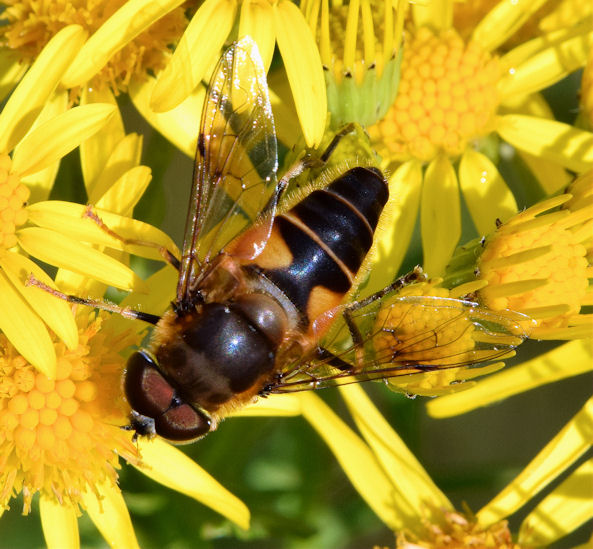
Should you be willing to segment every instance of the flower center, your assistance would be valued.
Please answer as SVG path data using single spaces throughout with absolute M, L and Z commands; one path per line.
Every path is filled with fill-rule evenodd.
M 25 223 L 27 219 L 27 213 L 24 207 L 29 197 L 30 191 L 24 184 L 20 183 L 18 176 L 10 172 L 11 166 L 11 158 L 7 155 L 0 155 L 0 248 L 7 249 L 14 247 L 17 243 L 17 238 L 15 232 L 17 227 Z
M 481 137 L 490 133 L 498 101 L 496 88 L 499 77 L 499 66 L 498 59 L 485 52 L 474 41 L 466 45 L 453 29 L 436 35 L 427 28 L 422 28 L 405 44 L 399 90 L 396 100 L 383 120 L 368 130 L 380 154 L 392 160 L 404 160 L 414 157 L 427 162 L 441 151 L 451 156 L 456 156 L 463 152 L 469 140 Z
M 121 395 L 121 381 L 122 359 L 117 353 L 123 343 L 130 344 L 129 338 L 123 338 L 110 348 L 99 334 L 101 319 L 82 315 L 88 324 L 80 329 L 80 344 L 75 350 L 67 350 L 61 341 L 55 343 L 58 358 L 56 379 L 50 379 L 37 371 L 18 354 L 4 336 L 0 334 L 0 487 L 0 507 L 6 507 L 9 499 L 19 492 L 23 492 L 25 513 L 30 510 L 32 495 L 40 491 L 62 503 L 74 505 L 79 503 L 80 495 L 96 483 L 106 479 L 117 482 L 118 454 L 129 460 L 136 459 L 136 450 L 130 439 L 130 435 L 118 427 L 126 423 L 126 411 Z
M 500 227 L 491 239 L 489 239 L 478 263 L 480 278 L 487 280 L 489 285 L 479 292 L 486 305 L 494 310 L 509 309 L 525 312 L 542 308 L 564 307 L 564 313 L 554 315 L 549 318 L 538 319 L 538 328 L 561 327 L 567 318 L 579 312 L 588 287 L 586 250 L 574 232 L 567 227 L 567 221 L 563 219 L 552 223 L 554 214 L 534 218 L 526 217 L 515 223 L 511 222 Z M 541 285 L 526 291 L 513 290 L 515 284 L 518 290 L 522 281 L 542 281 Z M 543 253 L 522 261 L 513 261 L 512 257 L 519 258 L 521 253 L 540 249 Z M 551 221 L 546 223 L 548 217 Z
M 443 523 L 437 524 L 425 523 L 425 533 L 417 539 L 410 534 L 411 539 L 407 539 L 408 535 L 404 533 L 398 534 L 396 549 L 408 549 L 420 547 L 437 549 L 444 547 L 451 549 L 460 549 L 470 547 L 509 549 L 519 549 L 519 545 L 513 543 L 511 534 L 509 530 L 507 521 L 502 521 L 485 527 L 475 522 L 475 519 L 469 519 L 459 512 L 447 511 L 443 517 Z
M 85 28 L 91 35 L 112 15 L 124 4 L 126 0 L 87 2 L 83 0 L 42 2 L 27 0 L 8 0 L 2 17 L 9 22 L 0 29 L 0 44 L 19 52 L 23 59 L 27 61 L 33 60 L 53 35 L 69 24 L 78 24 Z M 97 87 L 110 86 L 114 92 L 125 90 L 132 76 L 137 75 L 143 76 L 148 71 L 157 71 L 164 66 L 169 52 L 168 47 L 177 41 L 186 27 L 187 22 L 182 8 L 176 8 L 167 14 L 114 55 L 109 62 L 92 81 L 91 85 Z

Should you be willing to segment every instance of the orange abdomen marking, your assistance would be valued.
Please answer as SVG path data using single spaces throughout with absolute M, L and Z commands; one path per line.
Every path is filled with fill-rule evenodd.
M 372 244 L 374 231 L 388 195 L 387 185 L 381 173 L 376 169 L 358 167 L 350 170 L 334 181 L 326 189 L 314 191 L 287 213 L 275 218 L 272 235 L 262 254 L 253 262 L 266 277 L 282 290 L 301 313 L 306 324 L 310 323 L 330 305 L 336 306 L 350 289 L 355 276 Z M 315 303 L 321 296 L 323 303 Z

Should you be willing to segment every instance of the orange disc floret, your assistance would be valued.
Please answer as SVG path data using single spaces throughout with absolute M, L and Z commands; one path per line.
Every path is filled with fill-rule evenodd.
M 426 28 L 421 28 L 405 44 L 397 98 L 384 119 L 370 128 L 369 132 L 380 154 L 392 160 L 405 160 L 412 157 L 428 162 L 441 151 L 451 156 L 462 154 L 469 140 L 484 136 L 493 129 L 493 120 L 498 103 L 497 84 L 500 74 L 498 59 L 482 50 L 476 42 L 465 43 L 453 29 L 437 34 Z
M 137 460 L 137 452 L 128 433 L 119 427 L 126 424 L 129 410 L 121 394 L 121 379 L 123 360 L 118 351 L 136 342 L 134 337 L 106 338 L 104 333 L 95 338 L 100 333 L 101 319 L 92 314 L 79 314 L 78 321 L 80 334 L 78 347 L 69 351 L 61 341 L 54 341 L 58 357 L 56 379 L 50 379 L 38 371 L 16 352 L 4 335 L 0 335 L 0 473 L 0 507 L 6 508 L 11 497 L 22 491 L 24 498 L 24 513 L 29 511 L 33 494 L 40 492 L 62 503 L 78 506 L 82 494 L 95 484 L 105 481 L 116 482 L 119 455 L 130 461 Z

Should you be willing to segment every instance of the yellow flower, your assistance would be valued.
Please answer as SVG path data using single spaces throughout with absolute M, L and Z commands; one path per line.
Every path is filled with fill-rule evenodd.
M 566 28 L 589 17 L 592 11 L 591 6 L 578 0 L 564 0 L 552 2 L 534 2 L 517 10 L 516 5 L 500 3 L 496 0 L 475 0 L 471 2 L 459 2 L 453 4 L 454 27 L 458 29 L 464 38 L 470 36 L 476 25 L 495 7 L 500 19 L 514 18 L 513 26 L 518 29 L 515 34 L 506 37 L 506 42 L 500 44 L 504 49 L 508 49 L 528 40 L 549 32 Z
M 577 180 L 567 191 L 575 191 L 575 196 L 566 193 L 543 201 L 516 215 L 501 225 L 491 235 L 462 247 L 453 257 L 447 271 L 445 285 L 481 280 L 488 284 L 476 291 L 478 301 L 495 311 L 510 309 L 524 313 L 538 322 L 531 334 L 532 339 L 569 339 L 593 336 L 593 327 L 590 315 L 580 313 L 582 307 L 591 304 L 591 293 L 588 280 L 592 275 L 587 256 L 591 254 L 591 228 L 593 224 L 593 209 L 590 204 L 593 182 L 590 172 Z
M 299 5 L 316 37 L 325 71 L 331 127 L 338 128 L 349 122 L 357 122 L 363 125 L 371 124 L 382 118 L 393 101 L 398 88 L 403 23 L 407 9 L 407 2 L 401 1 L 396 3 L 381 1 L 371 5 L 371 1 L 351 2 L 346 5 L 341 2 L 325 0 L 307 0 Z
M 586 171 L 593 163 L 593 134 L 551 119 L 550 111 L 535 92 L 547 87 L 585 64 L 593 37 L 588 20 L 574 27 L 524 43 L 502 57 L 498 57 L 493 50 L 515 31 L 514 23 L 520 15 L 529 12 L 530 7 L 521 3 L 509 5 L 502 2 L 481 20 L 468 40 L 461 38 L 439 5 L 412 5 L 413 23 L 404 51 L 398 96 L 387 115 L 368 131 L 383 161 L 384 168 L 391 172 L 390 193 L 398 197 L 392 231 L 381 235 L 383 251 L 380 257 L 389 257 L 389 266 L 371 275 L 371 287 L 377 288 L 394 278 L 410 238 L 419 208 L 425 271 L 431 276 L 441 276 L 461 234 L 460 188 L 478 233 L 487 234 L 494 228 L 497 219 L 505 221 L 518 211 L 515 198 L 492 160 L 487 155 L 488 149 L 496 151 L 501 139 L 516 148 L 535 174 L 544 192 L 551 194 L 568 183 L 564 168 L 579 172 Z M 504 6 L 508 6 L 515 17 L 500 18 Z
M 394 298 L 392 305 L 379 311 L 375 323 L 377 335 L 373 339 L 375 358 L 388 363 L 389 357 L 394 356 L 404 364 L 409 360 L 425 366 L 436 366 L 438 369 L 422 372 L 411 366 L 398 372 L 398 376 L 386 379 L 386 384 L 390 389 L 412 395 L 436 396 L 465 390 L 475 384 L 469 380 L 501 369 L 505 363 L 492 361 L 514 357 L 514 348 L 522 343 L 531 328 L 528 317 L 507 311 L 497 314 L 483 308 L 471 306 L 458 299 L 474 292 L 486 283 L 472 282 L 458 286 L 451 290 L 440 286 L 442 279 L 411 284 L 401 289 Z M 427 296 L 426 300 L 419 301 L 413 299 Z
M 453 258 L 445 284 L 457 283 L 477 277 L 489 283 L 477 291 L 477 297 L 493 309 L 511 308 L 529 315 L 538 323 L 530 337 L 538 339 L 572 339 L 585 338 L 589 341 L 574 341 L 483 380 L 471 389 L 430 402 L 427 409 L 434 416 L 445 417 L 465 412 L 564 378 L 580 375 L 593 369 L 592 353 L 590 339 L 593 335 L 592 316 L 583 311 L 583 307 L 591 305 L 591 260 L 593 256 L 593 209 L 591 203 L 593 192 L 593 172 L 588 172 L 575 180 L 568 188 L 566 193 L 539 203 L 514 217 L 486 239 L 463 248 Z
M 168 56 L 168 47 L 180 37 L 186 25 L 184 10 L 177 6 L 182 2 L 170 2 L 159 7 L 160 21 L 150 27 L 150 20 L 146 22 L 146 2 L 135 2 L 127 3 L 123 0 L 91 2 L 80 1 L 70 2 L 47 2 L 40 4 L 25 0 L 8 0 L 3 16 L 7 23 L 0 28 L 0 44 L 11 52 L 5 52 L 13 62 L 31 63 L 54 35 L 69 25 L 80 25 L 88 35 L 94 35 L 108 20 L 111 32 L 115 32 L 114 26 L 117 21 L 135 22 L 127 27 L 125 40 L 121 38 L 119 47 L 107 50 L 110 44 L 103 39 L 103 59 L 93 57 L 94 71 L 85 82 L 89 87 L 102 89 L 108 86 L 115 93 L 126 90 L 132 78 L 145 78 L 149 71 L 156 72 L 163 67 Z M 101 34 L 105 35 L 107 28 L 101 28 Z
M 81 28 L 71 26 L 59 32 L 43 50 L 6 103 L 0 115 L 0 218 L 2 222 L 2 240 L 0 248 L 0 292 L 4 310 L 0 318 L 0 328 L 21 354 L 48 376 L 55 377 L 56 355 L 45 322 L 72 350 L 77 344 L 78 333 L 66 303 L 57 303 L 47 294 L 35 288 L 25 288 L 25 281 L 30 273 L 48 285 L 51 281 L 25 253 L 35 256 L 35 250 L 30 245 L 35 228 L 24 226 L 32 219 L 25 203 L 47 197 L 56 174 L 59 160 L 83 141 L 91 137 L 113 117 L 115 110 L 112 105 L 99 103 L 68 109 L 66 92 L 53 92 L 65 67 L 62 57 L 67 58 L 81 45 Z M 41 246 L 40 258 L 61 260 L 60 251 Z M 129 286 L 133 285 L 134 275 L 130 270 L 127 276 Z
M 270 66 L 275 46 L 277 43 L 292 93 L 296 110 L 307 146 L 315 146 L 320 142 L 324 131 L 327 112 L 326 93 L 321 60 L 312 34 L 299 8 L 288 0 L 273 1 L 269 0 L 206 0 L 195 13 L 166 67 L 157 77 L 156 81 L 132 89 L 131 94 L 136 106 L 159 131 L 172 138 L 174 143 L 193 156 L 193 152 L 201 107 L 201 100 L 195 98 L 200 82 L 209 77 L 209 72 L 219 57 L 221 49 L 229 38 L 250 35 L 257 44 L 266 69 Z M 186 120 L 191 117 L 193 121 L 193 138 L 190 145 L 175 135 L 181 130 L 185 135 Z M 99 50 L 104 46 L 98 42 L 93 45 L 92 51 Z M 233 29 L 238 15 L 238 28 L 235 35 Z
M 537 505 L 521 523 L 515 545 L 505 518 L 527 504 L 560 475 L 571 467 L 593 444 L 593 400 L 589 401 L 583 408 L 546 446 L 516 478 L 475 515 L 456 511 L 446 495 L 441 491 L 395 432 L 391 428 L 358 385 L 350 385 L 339 389 L 363 438 L 357 435 L 324 404 L 312 394 L 304 394 L 301 398 L 303 414 L 329 446 L 352 483 L 380 519 L 396 533 L 396 548 L 477 547 L 509 548 L 547 545 L 567 535 L 593 517 L 590 493 L 590 479 L 593 469 L 593 460 L 589 459 L 574 470 Z
M 129 407 L 122 396 L 123 352 L 141 339 L 127 325 L 125 331 L 118 331 L 116 317 L 79 307 L 75 318 L 80 342 L 71 350 L 55 337 L 51 339 L 58 357 L 55 379 L 51 379 L 36 370 L 8 341 L 4 335 L 0 335 L 0 474 L 0 507 L 7 509 L 10 500 L 18 494 L 23 495 L 23 512 L 28 515 L 33 497 L 38 493 L 44 534 L 49 548 L 78 545 L 77 517 L 82 509 L 88 514 L 111 546 L 138 547 L 128 511 L 117 483 L 120 456 L 154 480 L 208 505 L 246 529 L 250 514 L 246 507 L 182 452 L 159 440 L 132 442 L 132 433 L 120 428 L 128 422 Z

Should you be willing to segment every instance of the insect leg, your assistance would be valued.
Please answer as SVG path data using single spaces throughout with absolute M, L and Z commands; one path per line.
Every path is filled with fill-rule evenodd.
M 319 347 L 316 352 L 317 358 L 324 361 L 334 367 L 342 371 L 347 371 L 352 370 L 352 365 L 349 363 L 343 360 L 330 351 L 324 348 Z
M 135 245 L 153 248 L 157 248 L 165 261 L 179 271 L 180 267 L 180 262 L 171 251 L 157 243 L 153 242 L 127 238 L 123 237 L 108 227 L 98 214 L 94 210 L 92 206 L 88 205 L 85 210 L 84 216 L 90 219 L 103 231 L 112 237 L 127 245 Z
M 417 266 L 409 273 L 400 277 L 386 287 L 363 299 L 347 304 L 344 309 L 343 313 L 343 317 L 352 338 L 355 349 L 355 358 L 358 365 L 361 366 L 363 362 L 363 347 L 364 339 L 357 326 L 354 321 L 353 314 L 356 311 L 369 305 L 374 302 L 379 300 L 389 293 L 400 289 L 413 282 L 426 280 L 426 276 L 422 271 L 421 267 Z
M 157 324 L 160 319 L 159 316 L 125 307 L 121 307 L 115 304 L 101 300 L 88 298 L 83 298 L 73 295 L 66 294 L 47 285 L 40 281 L 30 274 L 26 282 L 26 286 L 35 286 L 56 297 L 71 303 L 79 304 L 94 308 L 99 309 L 118 314 L 126 318 L 140 320 L 152 324 Z

